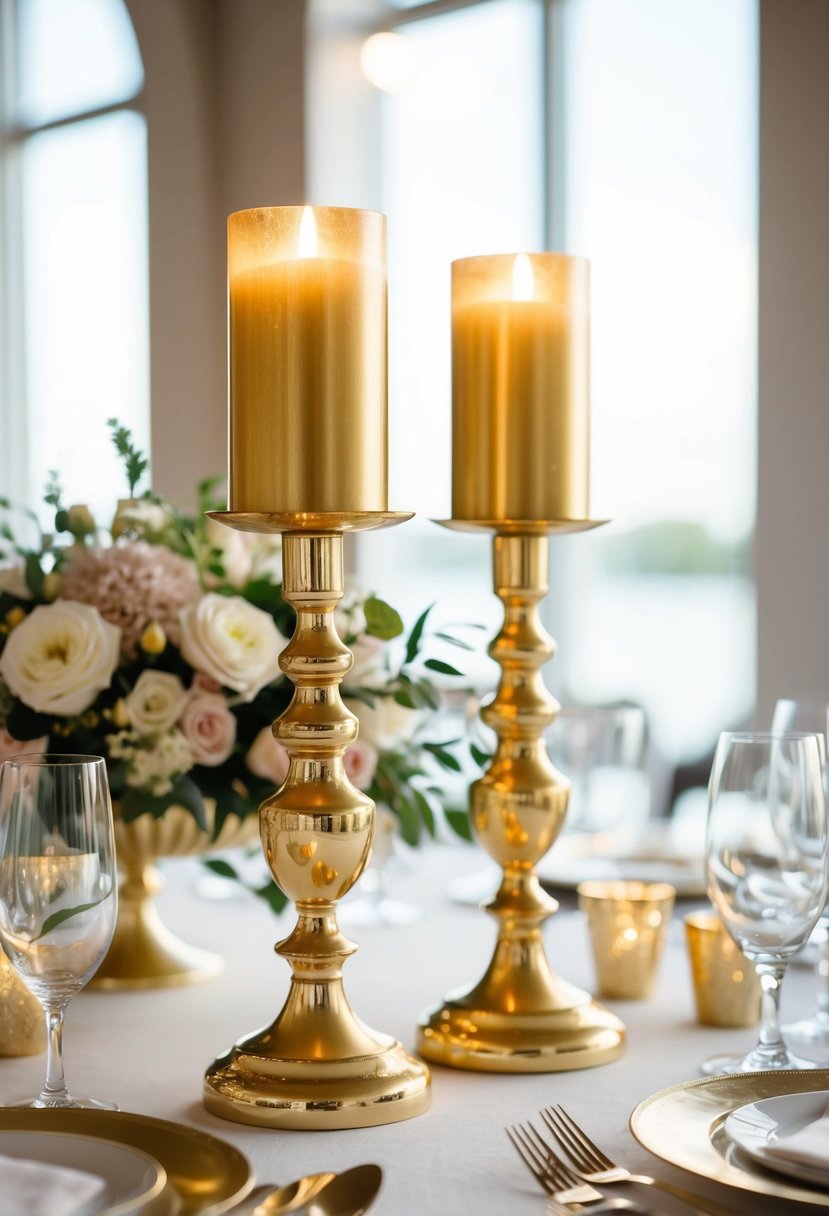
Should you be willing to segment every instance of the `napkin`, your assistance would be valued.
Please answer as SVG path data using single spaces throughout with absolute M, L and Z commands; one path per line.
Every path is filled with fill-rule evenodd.
M 800 1164 L 824 1170 L 829 1169 L 829 1105 L 822 1116 L 791 1135 L 767 1141 L 764 1146 L 763 1157 Z
M 82 1171 L 24 1159 L 0 1156 L 0 1216 L 75 1216 L 86 1208 L 90 1201 L 102 1194 L 106 1186 L 105 1180 Z

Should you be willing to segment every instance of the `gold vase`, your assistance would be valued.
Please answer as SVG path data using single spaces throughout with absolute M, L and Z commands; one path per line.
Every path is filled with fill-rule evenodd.
M 202 982 L 216 976 L 223 968 L 222 956 L 193 947 L 175 936 L 161 921 L 155 901 L 163 885 L 156 863 L 159 858 L 203 855 L 212 851 L 240 846 L 257 838 L 258 824 L 255 814 L 242 819 L 229 815 L 215 840 L 212 833 L 216 805 L 206 800 L 207 831 L 200 827 L 191 813 L 180 807 L 171 807 L 158 819 L 146 814 L 129 823 L 121 821 L 115 806 L 116 851 L 121 875 L 117 924 L 110 950 L 90 986 L 109 990 L 180 986 Z
M 19 978 L 5 954 L 0 949 L 0 1057 L 12 1057 L 36 1054 L 45 1050 L 45 1027 L 43 1010 L 38 1001 Z

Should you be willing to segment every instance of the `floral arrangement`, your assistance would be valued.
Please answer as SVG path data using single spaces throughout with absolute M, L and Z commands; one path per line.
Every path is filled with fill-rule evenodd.
M 17 542 L 12 504 L 0 498 L 0 537 L 8 550 L 0 572 L 0 760 L 23 751 L 40 750 L 101 754 L 107 760 L 111 789 L 124 822 L 148 814 L 159 817 L 172 805 L 187 808 L 206 829 L 205 798 L 215 801 L 214 835 L 229 815 L 248 815 L 285 777 L 289 757 L 271 733 L 271 723 L 288 705 L 293 687 L 281 673 L 277 659 L 293 630 L 293 610 L 282 598 L 279 539 L 246 536 L 209 520 L 220 478 L 200 483 L 196 513 L 188 515 L 150 491 L 137 492 L 149 466 L 127 430 L 111 419 L 112 439 L 124 465 L 130 494 L 119 503 L 107 535 L 84 505 L 65 505 L 58 474 L 51 474 L 44 498 L 55 519 L 52 533 L 43 531 L 34 512 L 24 510 L 39 539 L 32 547 Z M 455 743 L 429 738 L 430 712 L 440 705 L 432 673 L 455 678 L 462 673 L 444 660 L 424 656 L 429 608 L 405 639 L 399 614 L 376 595 L 348 594 L 339 612 L 338 628 L 356 661 L 341 691 L 360 722 L 360 736 L 344 756 L 349 779 L 397 815 L 404 839 L 415 844 L 424 829 L 434 834 L 441 768 L 460 773 Z M 465 812 L 448 810 L 447 821 L 460 835 L 468 835 Z M 463 641 L 441 633 L 442 640 L 462 646 Z

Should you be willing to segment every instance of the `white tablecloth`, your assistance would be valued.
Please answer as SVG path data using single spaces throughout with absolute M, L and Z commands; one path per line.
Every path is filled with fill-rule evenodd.
M 735 1213 L 770 1216 L 811 1210 L 709 1183 L 666 1165 L 638 1146 L 627 1128 L 630 1111 L 646 1095 L 698 1075 L 699 1060 L 713 1052 L 749 1049 L 753 1031 L 703 1028 L 696 1023 L 680 915 L 694 904 L 681 904 L 672 929 L 654 998 L 646 1002 L 607 1002 L 628 1026 L 628 1050 L 618 1062 L 586 1071 L 530 1076 L 492 1075 L 434 1068 L 432 1109 L 420 1118 L 375 1129 L 306 1133 L 261 1130 L 216 1119 L 200 1105 L 204 1068 L 236 1038 L 270 1022 L 281 1007 L 288 988 L 288 965 L 272 953 L 272 943 L 285 935 L 293 919 L 289 909 L 278 919 L 255 898 L 206 899 L 193 888 L 200 871 L 193 861 L 166 864 L 168 885 L 159 902 L 166 924 L 190 942 L 220 952 L 228 962 L 222 977 L 201 986 L 134 993 L 82 992 L 68 1008 L 65 1041 L 68 1083 L 76 1092 L 113 1099 L 123 1109 L 190 1124 L 234 1143 L 253 1163 L 258 1181 L 286 1182 L 302 1174 L 375 1161 L 385 1169 L 384 1187 L 374 1209 L 378 1216 L 424 1216 L 454 1213 L 482 1216 L 541 1216 L 545 1203 L 506 1138 L 504 1126 L 534 1117 L 541 1106 L 560 1101 L 609 1154 L 629 1167 L 664 1177 L 712 1198 Z M 435 847 L 418 854 L 412 872 L 395 880 L 395 893 L 422 906 L 424 917 L 411 927 L 348 929 L 361 950 L 345 965 L 346 992 L 361 1019 L 412 1047 L 418 1014 L 450 989 L 478 979 L 489 960 L 494 940 L 494 923 L 474 908 L 452 904 L 443 892 L 447 879 L 481 868 L 483 856 L 472 849 Z M 563 977 L 589 989 L 594 984 L 586 926 L 579 912 L 562 908 L 545 929 L 549 958 Z M 44 1064 L 42 1057 L 0 1060 L 0 1104 L 39 1091 Z M 793 966 L 786 983 L 783 1013 L 791 1018 L 808 1012 L 814 997 L 812 973 Z

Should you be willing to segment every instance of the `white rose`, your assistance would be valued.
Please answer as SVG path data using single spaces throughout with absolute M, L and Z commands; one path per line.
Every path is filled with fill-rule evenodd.
M 130 723 L 139 733 L 148 735 L 166 732 L 177 722 L 185 706 L 188 695 L 178 677 L 169 673 L 152 670 L 146 670 L 141 673 L 132 692 L 124 699 Z
M 18 598 L 28 600 L 32 598 L 25 576 L 25 562 L 23 558 L 15 558 L 7 562 L 0 563 L 0 593 L 5 592 Z
M 110 683 L 120 658 L 120 629 L 104 620 L 93 605 L 60 600 L 48 605 L 37 606 L 24 621 L 13 630 L 0 657 L 0 673 L 13 694 L 37 712 L 71 715 L 82 713 Z
M 421 722 L 422 715 L 421 711 L 409 709 L 398 704 L 393 697 L 377 695 L 375 699 L 375 704 L 373 708 L 360 701 L 345 699 L 348 706 L 360 722 L 359 737 L 363 742 L 368 743 L 381 752 L 393 750 L 413 737 Z
M 251 701 L 263 687 L 275 680 L 280 673 L 278 658 L 286 643 L 269 614 L 240 597 L 228 597 L 210 592 L 181 613 L 181 651 L 184 658 L 199 672 L 213 677 L 222 685 L 238 692 L 245 701 Z
M 215 520 L 208 519 L 205 532 L 206 539 L 210 547 L 220 551 L 219 560 L 224 568 L 226 582 L 235 587 L 242 587 L 248 580 L 251 574 L 252 548 L 243 534 Z

